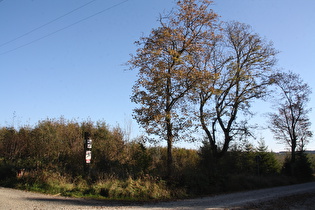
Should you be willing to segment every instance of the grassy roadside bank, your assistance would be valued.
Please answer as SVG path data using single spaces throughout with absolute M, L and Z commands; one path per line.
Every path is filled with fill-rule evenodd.
M 207 187 L 211 188 L 207 194 L 200 194 L 193 193 L 196 189 L 192 190 L 185 186 L 180 186 L 172 184 L 160 179 L 151 177 L 147 175 L 140 178 L 134 179 L 130 177 L 125 179 L 120 179 L 113 177 L 109 177 L 97 180 L 97 181 L 88 180 L 81 177 L 72 178 L 55 173 L 43 172 L 37 172 L 24 173 L 23 176 L 0 181 L 1 186 L 42 193 L 62 196 L 111 200 L 116 200 L 137 202 L 160 201 L 189 198 L 214 194 L 218 194 L 232 192 L 258 189 L 295 184 L 299 182 L 290 177 L 280 176 L 275 176 L 263 177 L 243 175 L 235 175 L 226 177 L 220 182 Z
M 72 197 L 78 197 L 100 199 L 116 200 L 137 201 L 163 200 L 167 200 L 175 198 L 182 198 L 186 197 L 185 191 L 180 189 L 172 190 L 165 181 L 152 178 L 148 176 L 140 178 L 134 179 L 130 177 L 126 179 L 118 179 L 113 177 L 109 177 L 104 179 L 100 179 L 96 181 L 85 179 L 80 176 L 73 179 L 69 177 L 61 175 L 57 173 L 41 172 L 31 172 L 22 177 L 3 180 L 0 182 L 0 186 L 48 194 Z
M 47 120 L 39 123 L 39 125 L 33 128 L 24 127 L 17 130 L 13 128 L 0 128 L 0 186 L 15 188 L 25 190 L 76 197 L 88 197 L 101 199 L 146 201 L 167 200 L 211 195 L 216 194 L 265 188 L 293 184 L 312 180 L 312 171 L 315 171 L 315 154 L 297 154 L 296 161 L 293 165 L 285 154 L 278 154 L 268 151 L 266 146 L 262 143 L 257 147 L 247 144 L 242 147 L 234 147 L 219 159 L 213 158 L 209 145 L 206 141 L 198 150 L 179 148 L 173 148 L 173 175 L 169 176 L 166 169 L 167 161 L 167 148 L 159 146 L 149 146 L 143 143 L 140 139 L 132 141 L 126 141 L 122 130 L 118 128 L 108 128 L 105 122 L 80 122 L 60 120 Z M 84 137 L 81 135 L 88 131 L 93 139 L 92 158 L 88 171 L 85 164 Z

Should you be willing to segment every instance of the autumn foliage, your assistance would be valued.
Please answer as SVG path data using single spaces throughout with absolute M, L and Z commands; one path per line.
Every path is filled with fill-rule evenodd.
M 112 127 L 103 122 L 67 120 L 63 118 L 43 120 L 32 126 L 0 127 L 0 185 L 30 189 L 37 188 L 66 195 L 96 195 L 108 198 L 165 199 L 195 195 L 250 189 L 286 184 L 294 182 L 294 176 L 301 177 L 306 181 L 312 178 L 311 164 L 303 153 L 294 161 L 296 147 L 300 146 L 302 151 L 312 135 L 306 105 L 309 100 L 310 91 L 306 83 L 299 88 L 301 81 L 296 74 L 290 77 L 298 78 L 290 83 L 283 79 L 288 74 L 274 74 L 275 57 L 277 53 L 272 44 L 255 33 L 249 25 L 237 22 L 221 22 L 218 15 L 210 8 L 213 2 L 208 0 L 183 0 L 177 2 L 177 7 L 166 15 L 159 17 L 160 26 L 153 29 L 149 35 L 142 37 L 136 42 L 138 49 L 128 62 L 130 69 L 138 71 L 138 75 L 132 90 L 131 101 L 135 103 L 133 117 L 148 135 L 130 140 L 123 129 L 118 126 Z M 252 114 L 250 108 L 254 101 L 271 95 L 270 87 L 273 83 L 283 89 L 279 99 L 285 102 L 278 106 L 279 114 L 273 114 L 271 120 L 276 137 L 292 145 L 292 154 L 291 163 L 287 160 L 279 161 L 274 153 L 268 152 L 266 146 L 261 142 L 257 148 L 245 141 L 252 136 L 252 127 L 247 123 Z M 85 165 L 84 133 L 89 133 L 93 142 L 91 164 Z M 176 141 L 197 141 L 203 142 L 202 146 L 196 150 L 173 147 Z M 166 148 L 149 143 L 166 142 Z M 291 178 L 281 176 L 281 164 L 285 162 L 282 172 Z M 297 171 L 306 171 L 302 175 Z

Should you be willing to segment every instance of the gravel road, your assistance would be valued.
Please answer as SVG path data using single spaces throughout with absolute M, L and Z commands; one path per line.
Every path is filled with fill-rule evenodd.
M 315 209 L 315 182 L 282 187 L 235 193 L 202 198 L 177 201 L 145 204 L 134 204 L 117 202 L 64 197 L 28 192 L 0 187 L 0 209 L 68 209 L 133 209 L 137 210 L 152 209 L 160 210 L 161 209 L 201 209 L 199 210 L 208 209 Z

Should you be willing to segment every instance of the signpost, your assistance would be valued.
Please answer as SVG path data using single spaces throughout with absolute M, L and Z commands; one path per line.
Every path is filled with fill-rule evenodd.
M 91 151 L 86 151 L 85 160 L 86 160 L 86 164 L 90 164 L 91 162 L 91 158 L 92 154 L 91 156 Z
M 87 175 L 89 179 L 90 176 L 90 167 L 92 156 L 92 140 L 90 136 L 90 133 L 89 132 L 85 132 L 84 135 L 84 144 L 85 160 L 85 172 Z

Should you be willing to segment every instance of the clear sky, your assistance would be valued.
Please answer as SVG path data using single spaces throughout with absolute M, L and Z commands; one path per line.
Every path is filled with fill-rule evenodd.
M 74 119 L 81 121 L 89 118 L 93 121 L 103 120 L 113 127 L 118 124 L 122 127 L 128 126 L 132 118 L 132 109 L 135 105 L 130 102 L 131 89 L 136 79 L 137 71 L 125 71 L 128 67 L 124 65 L 130 59 L 130 54 L 135 53 L 136 47 L 134 43 L 143 35 L 148 35 L 151 29 L 159 25 L 157 21 L 160 13 L 170 11 L 175 5 L 173 0 L 16 0 L 0 0 L 0 24 L 1 28 L 0 39 L 0 93 L 1 97 L 0 110 L 0 126 L 13 126 L 34 125 L 40 120 L 63 116 L 67 119 Z M 297 72 L 312 88 L 315 94 L 315 64 L 315 0 L 216 0 L 212 9 L 221 16 L 221 20 L 234 20 L 251 25 L 256 33 L 274 42 L 275 48 L 280 51 L 278 58 L 278 67 Z M 265 128 L 256 133 L 265 139 L 267 146 L 275 151 L 284 150 L 284 146 L 273 143 L 272 136 Z M 256 122 L 259 121 L 261 125 L 266 125 L 266 119 L 260 116 L 265 112 L 270 111 L 270 105 L 258 103 L 253 107 L 257 113 Z M 132 135 L 138 135 L 138 125 L 133 120 L 132 125 Z M 315 125 L 315 109 L 310 115 L 314 131 Z M 315 150 L 315 140 L 306 148 Z M 310 107 L 314 108 L 315 100 L 311 99 Z

